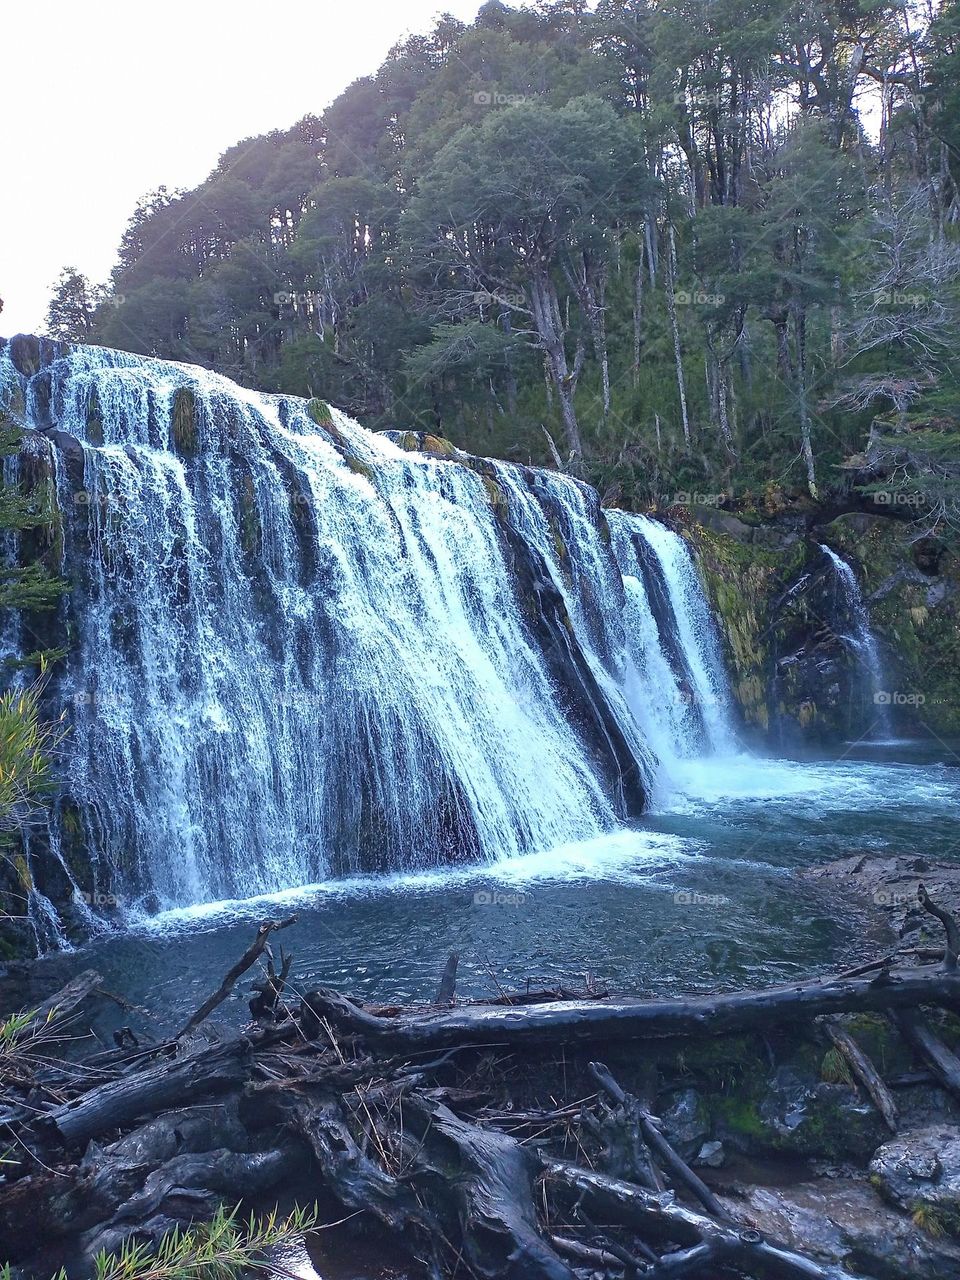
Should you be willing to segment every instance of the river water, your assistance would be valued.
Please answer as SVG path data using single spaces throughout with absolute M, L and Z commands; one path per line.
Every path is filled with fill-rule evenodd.
M 922 853 L 928 857 L 956 857 L 960 762 L 950 744 L 904 743 L 846 747 L 833 758 L 769 759 L 747 753 L 688 762 L 678 788 L 652 815 L 627 830 L 486 866 L 338 880 L 248 900 L 218 902 L 141 918 L 74 951 L 41 960 L 36 980 L 49 986 L 92 964 L 104 975 L 104 987 L 145 1010 L 144 1015 L 107 1004 L 97 1025 L 102 1035 L 125 1022 L 147 1035 L 167 1032 L 198 1005 L 247 946 L 258 920 L 298 913 L 298 922 L 277 937 L 294 956 L 294 990 L 327 984 L 372 1002 L 430 1001 L 450 950 L 460 952 L 458 992 L 478 997 L 530 985 L 594 986 L 620 992 L 647 993 L 762 983 L 811 973 L 883 945 L 883 931 L 868 903 L 862 909 L 796 874 L 799 868 L 856 853 Z M 212 1020 L 234 1025 L 246 1018 L 249 975 Z

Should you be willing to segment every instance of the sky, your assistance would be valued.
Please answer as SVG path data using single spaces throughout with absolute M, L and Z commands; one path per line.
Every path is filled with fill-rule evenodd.
M 465 20 L 473 18 L 482 0 L 283 0 L 274 4 L 260 0 L 49 0 L 41 6 L 7 5 L 0 14 L 0 45 L 4 53 L 0 90 L 0 157 L 3 177 L 0 192 L 0 335 L 42 330 L 51 287 L 65 265 L 77 268 L 96 282 L 108 277 L 123 230 L 140 196 L 160 186 L 192 187 L 208 176 L 221 152 L 240 139 L 291 125 L 308 113 L 319 114 L 353 79 L 375 72 L 391 46 L 408 33 L 426 31 L 443 10 Z

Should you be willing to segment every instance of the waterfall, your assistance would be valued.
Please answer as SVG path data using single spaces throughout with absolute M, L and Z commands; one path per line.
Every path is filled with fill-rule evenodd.
M 471 860 L 491 862 L 590 838 L 630 820 L 648 804 L 672 759 L 727 747 L 732 739 L 723 677 L 709 615 L 683 540 L 652 520 L 601 510 L 595 491 L 563 475 L 468 457 L 442 442 L 367 431 L 319 402 L 256 394 L 196 368 L 96 348 L 0 347 L 0 403 L 33 433 L 21 452 L 55 489 L 62 532 L 62 571 L 72 584 L 56 624 L 72 639 L 51 694 L 70 710 L 67 786 L 50 841 L 63 865 L 91 865 L 95 881 L 131 903 L 148 894 L 165 906 L 252 895 L 341 875 Z
M 651 519 L 611 510 L 608 515 L 615 554 L 624 579 L 630 659 L 626 696 L 669 782 L 671 765 L 690 756 L 731 754 L 737 747 L 732 714 L 732 701 L 717 634 L 689 551 L 680 535 Z
M 856 576 L 850 564 L 825 544 L 818 545 L 830 561 L 838 583 L 843 604 L 841 613 L 850 626 L 850 631 L 840 636 L 856 655 L 866 675 L 866 686 L 871 705 L 872 726 L 885 738 L 891 736 L 890 716 L 887 701 L 891 695 L 886 689 L 878 645 L 871 629 L 869 614 Z

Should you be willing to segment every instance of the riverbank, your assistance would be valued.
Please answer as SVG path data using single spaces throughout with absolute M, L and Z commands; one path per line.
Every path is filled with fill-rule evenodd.
M 72 1258 L 76 1276 L 93 1249 L 117 1247 L 132 1229 L 152 1240 L 183 1217 L 208 1216 L 218 1202 L 321 1199 L 328 1221 L 361 1214 L 323 1239 L 323 1252 L 344 1258 L 368 1214 L 414 1247 L 406 1273 L 415 1276 L 418 1256 L 446 1275 L 459 1250 L 479 1275 L 495 1274 L 522 1239 L 523 1276 L 573 1277 L 593 1269 L 625 1270 L 624 1256 L 653 1248 L 669 1270 L 676 1250 L 702 1249 L 703 1265 L 684 1274 L 720 1275 L 738 1232 L 738 1267 L 752 1275 L 768 1242 L 806 1257 L 804 1276 L 952 1280 L 960 1264 L 960 1104 L 943 1066 L 960 1046 L 959 976 L 942 968 L 944 928 L 916 896 L 916 876 L 927 876 L 937 912 L 960 898 L 958 869 L 943 861 L 856 858 L 794 873 L 889 920 L 889 939 L 839 981 L 822 978 L 775 991 L 637 1001 L 596 990 L 505 993 L 481 1006 L 455 996 L 456 962 L 451 960 L 431 1007 L 355 1006 L 324 991 L 311 996 L 277 947 L 252 996 L 254 1021 L 240 1037 L 208 1023 L 203 1007 L 174 1038 L 152 1043 L 128 1026 L 80 1069 L 46 1066 L 31 1085 L 29 1115 L 15 1095 L 24 1085 L 6 1075 L 5 1122 L 21 1152 L 0 1183 L 0 1252 L 39 1280 L 50 1260 Z M 234 983 L 266 956 L 274 932 L 262 929 L 219 993 L 235 999 Z M 920 1004 L 928 1009 L 923 1028 L 942 1056 L 917 1055 L 909 1024 Z M 69 1013 L 87 1019 L 104 996 L 94 973 Z M 21 1216 L 28 1200 L 35 1229 L 24 1235 Z M 880 1086 L 863 1074 L 857 1055 L 874 1067 Z M 777 1275 L 802 1274 L 789 1259 Z M 606 1074 L 591 1065 L 602 1052 Z

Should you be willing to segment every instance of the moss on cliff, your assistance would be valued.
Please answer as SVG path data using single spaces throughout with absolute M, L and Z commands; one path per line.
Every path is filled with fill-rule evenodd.
M 691 523 L 681 529 L 691 547 L 709 599 L 719 622 L 728 656 L 731 687 L 748 725 L 764 731 L 770 728 L 770 699 L 775 637 L 770 627 L 774 602 L 783 592 L 786 582 L 802 568 L 806 552 L 800 539 L 778 550 L 757 543 L 750 528 L 732 520 L 724 523 Z

